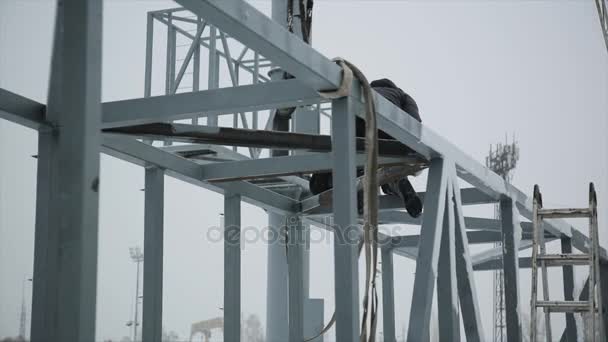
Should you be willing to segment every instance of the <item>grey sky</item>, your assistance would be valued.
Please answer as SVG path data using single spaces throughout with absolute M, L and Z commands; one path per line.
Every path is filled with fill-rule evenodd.
M 503 139 L 505 133 L 515 133 L 521 147 L 521 158 L 513 183 L 527 194 L 539 182 L 547 206 L 585 206 L 587 199 L 587 182 L 594 181 L 598 189 L 600 206 L 600 230 L 606 230 L 608 191 L 607 163 L 608 59 L 592 0 L 554 1 L 355 2 L 345 6 L 344 2 L 318 1 L 314 21 L 314 46 L 328 57 L 343 56 L 358 65 L 371 78 L 390 77 L 417 100 L 424 123 L 482 162 L 490 144 Z M 164 325 L 186 336 L 191 322 L 221 315 L 223 254 L 222 244 L 205 241 L 206 227 L 218 225 L 223 203 L 220 196 L 167 177 L 166 181 Z M 101 178 L 98 305 L 98 339 L 129 335 L 125 323 L 132 316 L 135 268 L 129 258 L 128 247 L 143 243 L 143 168 L 102 155 Z M 17 335 L 22 279 L 32 274 L 35 179 L 36 134 L 32 131 L 0 120 L 0 337 Z M 53 0 L 1 0 L 0 11 L 0 87 L 45 103 L 54 11 Z M 106 1 L 104 15 L 103 101 L 142 97 L 146 11 L 176 6 L 172 1 Z M 266 248 L 262 243 L 247 244 L 243 253 L 243 313 L 257 313 L 265 321 Z M 333 309 L 333 267 L 331 241 L 312 246 L 311 296 L 326 299 L 326 318 Z M 395 258 L 397 326 L 399 331 L 409 315 L 414 262 Z M 491 272 L 477 274 L 479 297 L 487 337 L 491 331 Z M 243 204 L 243 225 L 261 227 L 267 225 L 265 211 Z M 526 313 L 529 296 L 529 278 L 524 270 L 521 280 L 522 299 Z M 467 208 L 467 214 L 491 215 L 489 208 Z M 264 11 L 269 10 L 269 1 L 254 1 Z M 421 190 L 425 186 L 423 177 L 414 183 Z M 561 282 L 557 282 L 553 293 L 561 292 Z M 608 234 L 602 232 L 602 242 L 606 247 Z M 27 286 L 28 302 L 32 288 Z M 160 49 L 157 60 L 164 60 Z M 162 88 L 162 77 L 155 87 Z

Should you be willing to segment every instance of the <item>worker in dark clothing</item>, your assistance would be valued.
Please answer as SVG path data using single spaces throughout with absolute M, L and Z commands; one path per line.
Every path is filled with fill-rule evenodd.
M 374 80 L 370 85 L 373 89 L 385 98 L 417 120 L 421 123 L 418 107 L 414 99 L 398 87 L 389 79 Z M 381 184 L 381 188 L 385 194 L 397 195 L 403 200 L 405 208 L 412 217 L 419 217 L 422 211 L 422 202 L 407 177 L 395 181 L 387 184 Z M 313 194 L 317 194 L 332 188 L 333 186 L 331 173 L 325 172 L 313 174 L 310 180 L 309 185 L 310 189 Z M 357 117 L 356 122 L 356 137 L 365 137 L 365 121 L 361 118 Z M 382 130 L 378 130 L 378 139 L 394 140 L 394 138 Z M 359 197 L 358 203 L 360 213 L 362 209 L 361 199 Z M 363 174 L 363 169 L 357 171 L 359 177 Z

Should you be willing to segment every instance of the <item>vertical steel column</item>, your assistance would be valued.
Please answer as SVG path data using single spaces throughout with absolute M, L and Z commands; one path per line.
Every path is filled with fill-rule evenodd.
M 288 263 L 289 289 L 288 293 L 289 297 L 289 342 L 302 342 L 304 339 L 304 267 L 303 259 L 305 246 L 305 231 L 299 217 L 295 216 L 287 216 L 288 242 Z
M 562 268 L 563 279 L 564 295 L 564 301 L 574 301 L 574 278 L 573 267 L 570 265 L 564 265 Z M 574 342 L 577 341 L 577 331 L 575 318 L 573 313 L 565 313 L 566 319 L 566 327 L 565 331 L 566 335 L 566 341 L 570 341 Z M 572 253 L 572 247 L 571 238 L 562 235 L 561 240 L 561 250 L 563 254 L 568 254 Z
M 522 332 L 519 308 L 520 303 L 519 288 L 519 263 L 518 256 L 519 244 L 521 237 L 521 231 L 517 209 L 511 198 L 505 198 L 500 201 L 500 215 L 502 227 L 503 265 L 505 293 L 505 309 L 506 319 L 507 337 L 509 341 L 517 342 L 522 341 Z
M 154 14 L 148 12 L 147 17 L 146 42 L 145 70 L 144 98 L 151 97 L 152 79 L 152 74 L 153 52 L 153 44 Z M 153 141 L 149 139 L 144 139 L 143 142 L 150 144 L 152 144 Z
M 147 16 L 146 48 L 145 71 L 145 84 L 144 97 L 151 97 L 152 73 L 153 51 L 153 35 L 154 21 L 154 17 L 152 13 L 148 13 Z
M 208 74 L 208 89 L 215 89 L 219 88 L 219 59 L 220 57 L 217 51 L 217 41 L 219 37 L 217 29 L 215 26 L 210 25 L 209 57 Z M 218 126 L 218 115 L 213 114 L 207 116 L 207 126 Z
M 285 249 L 282 243 L 283 229 L 283 225 L 286 219 L 283 215 L 268 211 L 268 215 L 270 240 L 268 246 L 267 279 L 266 299 L 267 303 L 266 332 L 266 342 L 283 342 L 288 341 L 289 337 L 288 308 L 288 269 Z M 277 23 L 285 27 L 287 23 L 287 0 L 272 0 L 272 19 Z M 238 84 L 238 78 L 239 66 L 235 65 L 235 74 Z M 244 115 L 243 116 L 243 124 L 245 124 Z
M 193 57 L 193 82 L 192 84 L 193 92 L 196 92 L 200 90 L 200 50 L 201 52 L 200 45 L 200 40 L 195 49 Z M 201 17 L 197 16 L 197 32 L 203 24 L 201 21 Z M 193 125 L 198 124 L 198 116 L 196 115 L 192 117 L 191 121 Z
M 462 206 L 461 192 L 459 186 L 455 168 L 453 167 L 451 173 L 451 190 L 453 195 L 454 203 L 453 202 L 455 221 L 455 243 L 456 269 L 458 288 L 462 319 L 464 327 L 464 331 L 468 342 L 481 342 L 485 341 L 482 328 L 478 301 L 476 295 L 476 288 L 474 280 L 474 273 L 468 247 L 469 245 Z
M 241 199 L 240 195 L 231 193 L 224 193 L 224 217 L 225 221 L 224 228 L 224 339 L 227 341 L 240 341 L 241 329 L 240 325 L 241 311 L 241 247 L 240 243 L 241 217 Z
M 383 326 L 384 342 L 396 342 L 395 323 L 394 294 L 393 262 L 393 251 L 389 248 L 381 248 L 382 284 L 382 297 L 383 319 Z
M 604 338 L 608 338 L 608 266 L 604 263 L 600 262 L 599 268 L 600 278 L 599 276 L 600 285 L 600 289 L 599 289 L 601 296 L 603 313 L 602 311 L 601 315 L 601 324 L 603 324 L 603 328 Z
M 175 42 L 176 38 L 176 31 L 173 26 L 172 17 L 172 13 L 169 13 L 167 19 L 167 32 L 166 71 L 166 75 L 165 94 L 167 95 L 171 94 L 173 86 L 175 74 L 175 58 L 176 46 Z
M 443 227 L 441 236 L 437 284 L 437 296 L 439 311 L 438 319 L 439 321 L 439 341 L 449 342 L 460 341 L 460 325 L 456 273 L 455 250 L 455 232 L 453 192 L 451 188 L 451 180 L 448 180 L 448 189 L 445 204 L 443 223 Z
M 357 249 L 360 233 L 356 218 L 356 202 L 357 192 L 355 182 L 356 175 L 355 156 L 355 110 L 350 97 L 333 100 L 332 119 L 334 123 L 332 131 L 333 174 L 334 186 L 333 198 L 334 220 L 334 242 L 336 329 L 336 341 L 358 341 L 359 335 L 358 253 Z
M 59 248 L 59 236 L 57 226 L 51 226 L 51 222 L 57 222 L 53 217 L 58 214 L 58 204 L 52 194 L 58 194 L 57 183 L 51 181 L 58 170 L 57 160 L 58 146 L 57 134 L 54 129 L 40 128 L 38 138 L 37 178 L 36 199 L 35 239 L 31 326 L 31 342 L 57 341 L 57 327 L 54 323 L 58 302 L 58 263 L 57 252 Z M 51 96 L 48 101 L 54 101 Z
M 288 271 L 285 247 L 283 243 L 285 216 L 272 212 L 268 212 L 269 222 L 269 235 L 267 271 L 267 285 L 266 298 L 267 302 L 266 335 L 267 342 L 283 342 L 288 341 Z
M 424 209 L 419 246 L 419 252 L 416 262 L 416 272 L 410 315 L 407 342 L 413 342 L 424 341 L 428 339 L 429 327 L 439 252 L 442 229 L 442 220 L 444 215 L 448 176 L 445 161 L 439 157 L 431 161 L 427 183 L 427 190 L 424 202 Z
M 253 84 L 259 84 L 260 78 L 260 56 L 258 52 L 254 50 L 254 67 L 253 80 Z M 258 129 L 258 111 L 253 111 L 252 114 L 252 129 Z
M 52 132 L 41 132 L 40 139 L 36 225 L 33 307 L 31 337 L 33 341 L 95 341 L 97 268 L 99 164 L 99 155 L 101 112 L 101 56 L 102 2 L 90 0 L 59 0 L 57 4 L 57 11 L 47 111 L 47 119 L 54 128 Z
M 144 236 L 144 254 L 143 295 L 142 340 L 148 342 L 161 342 L 162 334 L 163 277 L 163 268 L 164 204 L 164 171 L 156 167 L 150 167 L 145 169 L 145 193 Z
M 173 13 L 169 12 L 167 20 L 167 43 L 166 66 L 166 85 L 165 94 L 168 95 L 172 94 L 172 92 L 175 82 L 175 76 L 176 54 L 176 31 L 173 25 L 172 14 Z M 167 146 L 173 144 L 169 141 L 164 141 L 162 145 Z

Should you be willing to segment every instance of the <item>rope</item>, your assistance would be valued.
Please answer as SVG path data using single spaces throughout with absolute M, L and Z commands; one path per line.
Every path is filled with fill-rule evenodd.
M 363 241 L 359 243 L 359 256 L 365 246 L 366 266 L 366 279 L 365 294 L 363 302 L 363 313 L 360 338 L 360 342 L 374 342 L 377 323 L 378 298 L 377 294 L 376 281 L 378 258 L 378 180 L 376 171 L 378 167 L 378 154 L 377 129 L 373 91 L 366 77 L 355 65 L 341 58 L 334 59 L 343 69 L 342 82 L 338 90 L 318 93 L 326 99 L 335 99 L 344 97 L 350 94 L 353 77 L 357 78 L 362 86 L 365 103 L 365 117 L 366 127 L 365 136 L 367 157 L 365 166 L 364 185 L 364 234 Z M 303 342 L 310 342 L 325 333 L 335 324 L 335 311 L 330 321 L 324 329 L 316 336 L 307 339 Z

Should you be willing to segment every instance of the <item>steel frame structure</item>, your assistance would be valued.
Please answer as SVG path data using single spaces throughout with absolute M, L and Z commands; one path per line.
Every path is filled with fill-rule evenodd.
M 58 0 L 48 104 L 44 105 L 0 88 L 0 117 L 39 131 L 32 325 L 32 341 L 94 341 L 97 256 L 97 225 L 100 151 L 145 167 L 145 248 L 142 333 L 144 341 L 160 341 L 162 324 L 163 182 L 165 174 L 225 195 L 225 237 L 224 302 L 225 340 L 240 340 L 240 204 L 243 200 L 266 209 L 290 234 L 289 249 L 288 296 L 287 314 L 282 319 L 291 342 L 300 342 L 306 337 L 305 326 L 308 272 L 305 257 L 305 222 L 334 232 L 336 335 L 338 341 L 356 341 L 359 334 L 359 309 L 357 243 L 346 243 L 353 227 L 358 227 L 355 166 L 364 162 L 354 143 L 354 115 L 361 115 L 362 97 L 356 80 L 351 95 L 331 102 L 331 151 L 264 158 L 253 148 L 248 157 L 223 145 L 216 115 L 231 114 L 246 121 L 241 113 L 323 103 L 318 91 L 338 88 L 341 82 L 341 68 L 243 0 L 176 0 L 183 8 L 148 13 L 145 98 L 101 103 L 101 2 L 94 0 Z M 530 222 L 532 207 L 529 197 L 427 127 L 414 120 L 379 95 L 375 94 L 379 127 L 416 152 L 415 162 L 422 160 L 429 172 L 422 219 L 412 219 L 399 210 L 399 200 L 392 196 L 380 196 L 381 223 L 421 224 L 421 235 L 381 236 L 384 341 L 395 342 L 393 254 L 417 260 L 407 341 L 428 341 L 433 297 L 436 282 L 441 341 L 459 341 L 461 319 L 467 341 L 484 341 L 473 275 L 474 270 L 504 269 L 507 334 L 509 341 L 522 341 L 519 287 L 519 267 L 529 267 L 531 259 L 519 257 L 519 251 L 530 247 Z M 151 97 L 152 27 L 154 19 L 166 24 L 168 29 L 168 65 L 175 65 L 175 37 L 178 32 L 193 40 L 186 57 L 200 62 L 200 45 L 210 49 L 209 89 L 200 91 L 195 80 L 191 92 L 177 94 L 188 63 L 175 74 L 175 67 L 168 67 L 165 95 Z M 147 123 L 166 122 L 186 118 L 193 120 L 190 130 L 216 136 L 205 144 L 157 146 L 136 136 L 101 130 Z M 317 170 L 332 170 L 335 182 L 330 202 L 317 196 L 299 197 L 306 192 L 306 183 L 300 174 Z M 587 237 L 560 219 L 545 225 L 547 238 L 566 241 L 567 247 L 587 252 Z M 220 57 L 228 62 L 231 78 L 239 68 L 254 74 L 254 84 L 218 88 L 218 70 Z M 463 205 L 499 203 L 501 220 L 463 216 Z M 258 70 L 271 62 L 296 77 L 289 80 L 267 80 Z M 252 63 L 230 55 L 227 36 L 256 52 Z M 502 246 L 470 256 L 469 244 L 502 242 Z M 196 24 L 196 33 L 181 32 L 173 20 Z M 565 296 L 573 296 L 571 269 L 565 287 Z M 272 141 L 259 139 L 257 147 L 277 148 Z M 244 141 L 249 132 L 240 130 L 234 139 Z M 215 177 L 225 171 L 231 178 L 218 182 Z M 413 162 L 409 155 L 391 161 Z M 207 116 L 207 125 L 199 125 L 200 116 Z M 460 179 L 474 187 L 460 188 Z M 176 15 L 187 10 L 193 18 Z M 607 279 L 608 273 L 603 264 L 602 278 Z M 201 35 L 208 24 L 210 36 Z M 603 293 L 608 292 L 608 281 L 604 281 Z M 568 334 L 577 327 L 568 323 Z M 606 261 L 606 250 L 601 250 L 602 260 Z

